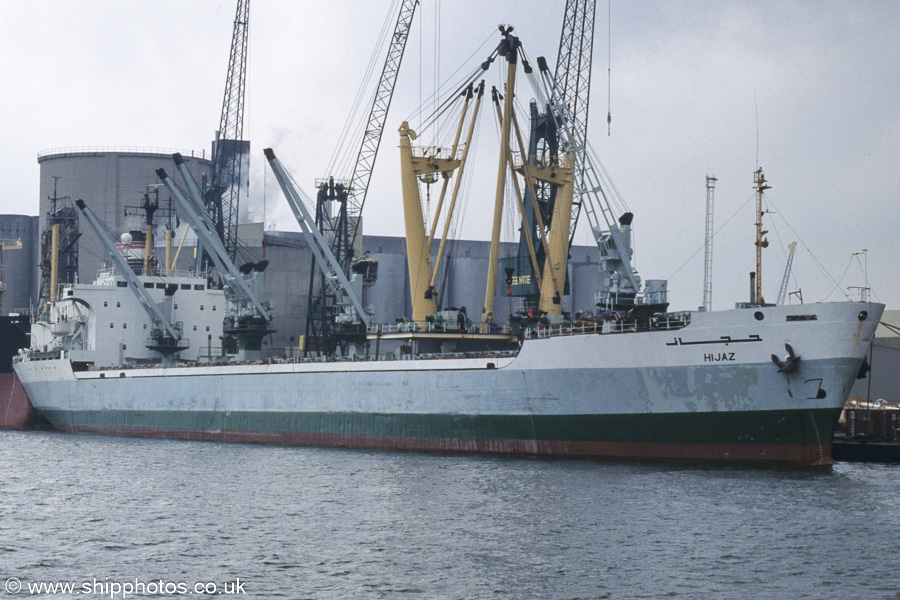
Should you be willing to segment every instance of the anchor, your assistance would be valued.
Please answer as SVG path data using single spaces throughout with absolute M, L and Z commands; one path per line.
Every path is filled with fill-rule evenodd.
M 794 350 L 789 343 L 785 343 L 785 347 L 788 353 L 784 358 L 784 360 L 780 360 L 777 355 L 772 354 L 771 357 L 774 364 L 779 367 L 777 372 L 789 373 L 794 371 L 798 367 L 801 357 L 795 354 Z
M 867 376 L 871 369 L 871 366 L 868 361 L 865 356 L 859 371 L 855 379 L 863 379 Z

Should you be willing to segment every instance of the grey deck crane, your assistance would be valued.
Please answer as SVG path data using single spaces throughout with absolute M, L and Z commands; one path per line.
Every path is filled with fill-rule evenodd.
M 364 343 L 367 329 L 371 320 L 362 303 L 362 274 L 353 274 L 349 279 L 328 242 L 319 230 L 314 217 L 304 204 L 311 201 L 295 182 L 276 156 L 270 147 L 263 151 L 301 229 L 306 235 L 313 253 L 315 263 L 322 275 L 329 294 L 336 298 L 335 306 L 339 310 L 335 313 L 332 334 L 346 339 L 357 344 Z
M 262 273 L 269 262 L 262 261 L 245 269 L 240 269 L 232 262 L 225 246 L 217 235 L 214 223 L 203 209 L 202 195 L 196 182 L 188 171 L 181 155 L 176 153 L 173 158 L 185 189 L 180 188 L 167 174 L 164 169 L 158 169 L 157 174 L 198 236 L 216 267 L 222 282 L 228 306 L 223 331 L 238 341 L 238 359 L 243 360 L 258 360 L 261 355 L 261 343 L 264 336 L 275 331 L 271 328 L 272 308 L 260 300 L 257 274 Z
M 567 0 L 560 50 L 555 74 L 549 72 L 549 68 L 542 56 L 538 58 L 541 86 L 535 85 L 536 90 L 542 88 L 541 103 L 549 106 L 560 135 L 560 142 L 574 159 L 575 194 L 570 225 L 570 247 L 573 240 L 580 213 L 585 212 L 601 254 L 604 279 L 601 283 L 606 289 L 601 305 L 605 308 L 615 310 L 629 309 L 640 301 L 641 280 L 631 262 L 631 226 L 633 215 L 629 212 L 616 216 L 606 191 L 603 187 L 598 167 L 588 148 L 587 129 L 594 22 L 596 0 Z M 656 302 L 664 297 L 663 293 L 642 300 L 656 308 L 665 302 Z
M 85 217 L 106 251 L 111 257 L 117 268 L 119 274 L 123 277 L 141 305 L 150 317 L 154 327 L 150 335 L 152 342 L 146 347 L 160 353 L 164 365 L 171 364 L 175 354 L 189 347 L 189 343 L 183 337 L 183 325 L 179 322 L 172 323 L 173 297 L 178 288 L 175 284 L 166 287 L 163 303 L 157 303 L 151 296 L 123 256 L 116 248 L 97 218 L 80 198 L 75 203 Z
M 347 180 L 330 176 L 318 184 L 315 225 L 331 242 L 331 250 L 346 278 L 350 278 L 359 245 L 362 212 L 398 74 L 418 0 L 402 0 L 378 83 L 376 87 L 351 177 Z M 318 353 L 332 356 L 343 340 L 341 335 L 336 335 L 334 322 L 338 317 L 334 308 L 341 300 L 332 293 L 333 287 L 312 269 L 307 314 L 307 347 Z M 367 261 L 369 269 L 366 285 L 374 283 L 375 263 Z

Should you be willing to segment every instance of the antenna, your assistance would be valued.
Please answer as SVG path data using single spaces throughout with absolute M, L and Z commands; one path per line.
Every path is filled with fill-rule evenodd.
M 608 131 L 608 136 L 611 136 L 611 0 L 608 0 L 608 113 L 607 117 Z
M 868 293 L 870 289 L 869 286 L 867 270 L 867 249 L 863 249 L 862 251 L 854 253 L 850 256 L 857 257 L 862 254 L 864 258 L 863 272 L 864 270 L 864 281 L 863 286 L 852 286 L 847 289 L 859 289 L 860 295 L 860 301 L 864 302 L 868 302 Z
M 754 98 L 756 121 L 756 169 L 759 170 L 759 128 L 758 105 L 756 93 L 754 89 Z

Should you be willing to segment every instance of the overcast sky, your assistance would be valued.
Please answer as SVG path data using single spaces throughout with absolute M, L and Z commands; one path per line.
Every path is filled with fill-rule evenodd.
M 643 278 L 669 278 L 673 309 L 696 308 L 702 301 L 705 176 L 716 175 L 713 307 L 726 308 L 748 296 L 748 274 L 754 267 L 753 173 L 759 160 L 772 187 L 767 193 L 770 248 L 765 251 L 763 287 L 767 300 L 776 299 L 790 241 L 798 241 L 790 292 L 801 288 L 805 302 L 843 299 L 864 282 L 860 252 L 867 249 L 868 277 L 876 299 L 900 309 L 900 25 L 900 2 L 742 2 L 612 1 L 610 38 L 606 2 L 598 2 L 589 139 L 635 217 L 636 263 Z M 38 152 L 54 148 L 112 146 L 207 150 L 219 120 L 235 7 L 234 1 L 36 0 L 4 3 L 0 31 L 3 114 L 0 213 L 38 214 Z M 269 228 L 298 230 L 271 177 L 264 178 L 262 149 L 271 146 L 307 191 L 325 171 L 392 2 L 252 0 L 245 133 L 253 152 L 250 210 L 255 221 L 265 216 Z M 402 235 L 396 129 L 434 89 L 435 70 L 445 79 L 473 53 L 481 61 L 496 44 L 498 23 L 514 24 L 529 56 L 545 55 L 554 65 L 565 1 L 423 1 L 413 27 L 366 206 L 366 234 Z M 488 239 L 496 158 L 486 150 L 477 154 L 486 179 L 470 191 L 463 238 Z M 482 139 L 496 138 L 493 125 L 486 119 Z M 608 96 L 611 100 L 612 134 L 606 132 Z M 521 86 L 518 98 L 524 105 L 532 92 Z M 579 243 L 590 243 L 586 227 L 580 227 Z

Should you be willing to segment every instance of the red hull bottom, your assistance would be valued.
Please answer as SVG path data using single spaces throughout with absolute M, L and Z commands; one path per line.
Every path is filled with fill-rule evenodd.
M 1 373 L 0 378 L 0 429 L 27 429 L 32 425 L 35 413 L 24 388 L 15 373 Z
M 380 450 L 560 457 L 631 461 L 705 463 L 764 463 L 789 464 L 801 466 L 825 466 L 833 464 L 830 439 L 827 445 L 722 444 L 571 441 L 555 440 L 430 438 L 414 437 L 326 434 L 307 432 L 258 432 L 235 430 L 200 431 L 188 430 L 164 430 L 148 428 L 59 426 L 62 431 L 105 435 L 215 442 Z

